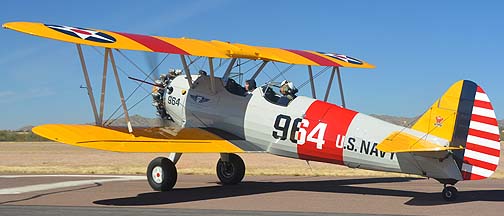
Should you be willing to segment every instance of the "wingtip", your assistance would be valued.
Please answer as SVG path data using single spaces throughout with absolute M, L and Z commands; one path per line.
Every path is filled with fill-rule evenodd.
M 6 22 L 8 23 L 4 23 L 2 24 L 2 28 L 3 28 L 7 29 L 9 24 L 12 22 Z

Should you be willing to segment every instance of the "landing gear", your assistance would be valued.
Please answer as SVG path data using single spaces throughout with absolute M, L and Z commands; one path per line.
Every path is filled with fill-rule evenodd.
M 245 165 L 242 159 L 238 155 L 234 154 L 221 154 L 221 158 L 219 159 L 216 167 L 217 175 L 219 179 L 223 185 L 230 185 L 237 184 L 241 182 L 245 174 Z
M 177 180 L 177 171 L 174 162 L 167 158 L 163 157 L 158 157 L 151 161 L 148 167 L 147 172 L 147 177 L 149 184 L 153 190 L 160 191 L 167 191 L 171 190 L 174 186 Z
M 444 200 L 448 201 L 452 201 L 456 200 L 458 194 L 458 190 L 454 187 L 452 186 L 448 186 L 444 185 L 444 188 L 442 192 L 442 196 Z

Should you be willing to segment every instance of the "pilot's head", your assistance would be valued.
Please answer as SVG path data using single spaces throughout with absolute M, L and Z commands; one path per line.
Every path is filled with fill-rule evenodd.
M 245 90 L 248 91 L 254 91 L 252 90 L 256 89 L 256 84 L 255 80 L 251 79 L 252 80 L 246 80 L 245 83 Z
M 297 89 L 295 87 L 293 83 L 287 80 L 285 80 L 281 82 L 280 93 L 284 95 L 292 94 L 296 94 L 297 93 Z

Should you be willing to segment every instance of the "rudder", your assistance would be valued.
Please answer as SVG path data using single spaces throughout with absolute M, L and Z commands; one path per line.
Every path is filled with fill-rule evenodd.
M 495 113 L 488 97 L 482 88 L 472 81 L 465 80 L 461 80 L 450 87 L 447 92 L 430 107 L 419 119 L 412 128 L 450 141 L 450 146 L 457 147 L 463 147 L 463 150 L 453 150 L 453 156 L 460 170 L 464 180 L 475 180 L 487 178 L 493 174 L 497 167 L 499 161 L 500 149 L 500 137 L 498 125 Z

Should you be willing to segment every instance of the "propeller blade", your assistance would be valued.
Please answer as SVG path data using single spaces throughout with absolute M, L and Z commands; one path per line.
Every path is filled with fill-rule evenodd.
M 149 68 L 149 73 L 152 72 L 152 79 L 155 80 L 159 79 L 160 73 L 159 74 L 158 64 L 160 64 L 159 59 L 159 54 L 155 53 L 145 52 L 144 55 L 146 62 Z

